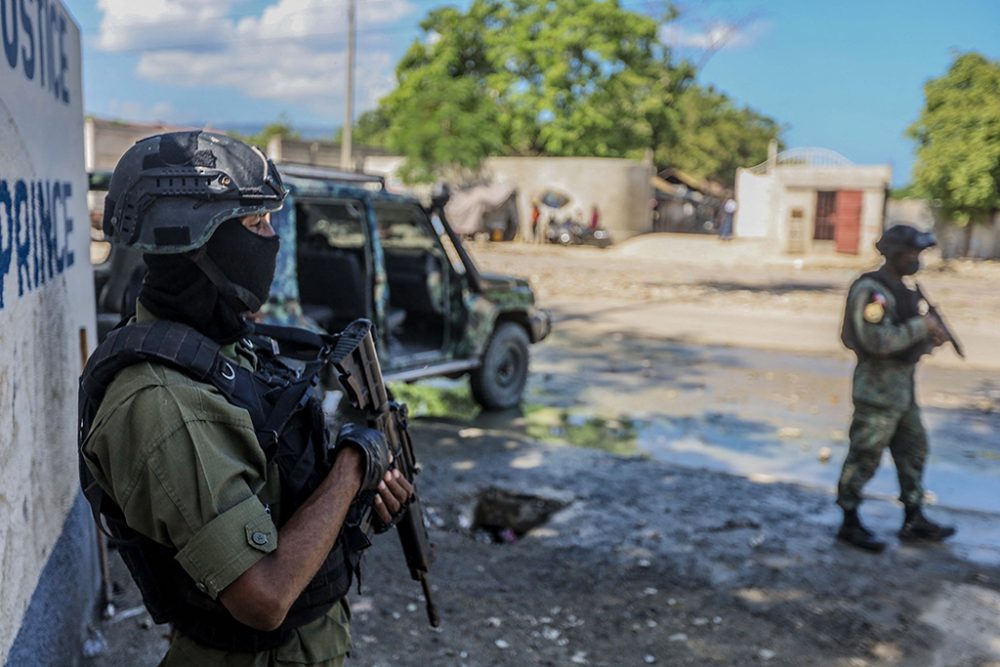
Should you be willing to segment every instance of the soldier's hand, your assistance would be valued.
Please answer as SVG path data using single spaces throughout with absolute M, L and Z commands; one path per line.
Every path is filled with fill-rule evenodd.
M 391 525 L 394 516 L 404 509 L 412 496 L 415 487 L 397 470 L 393 469 L 386 472 L 378 487 L 378 493 L 374 502 L 374 508 L 380 520 L 386 525 Z
M 393 457 L 383 434 L 377 430 L 350 423 L 343 426 L 338 437 L 335 450 L 350 448 L 357 450 L 362 456 L 362 462 L 360 486 L 361 490 L 373 491 L 381 486 L 383 477 L 390 472 Z
M 937 318 L 926 314 L 925 319 L 931 341 L 935 347 L 942 345 L 949 341 L 949 336 L 941 323 Z

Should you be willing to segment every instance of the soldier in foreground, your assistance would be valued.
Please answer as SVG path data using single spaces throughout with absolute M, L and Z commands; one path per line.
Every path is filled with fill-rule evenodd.
M 860 276 L 850 287 L 843 321 L 842 342 L 858 356 L 853 381 L 854 416 L 850 427 L 850 448 L 840 476 L 837 501 L 844 513 L 843 523 L 837 535 L 838 539 L 865 550 L 880 552 L 887 546 L 861 523 L 858 512 L 864 486 L 876 472 L 884 449 L 888 447 L 896 466 L 905 517 L 898 536 L 904 540 L 940 541 L 954 534 L 954 528 L 931 522 L 922 512 L 923 496 L 922 478 L 928 450 L 928 440 L 915 399 L 914 376 L 916 364 L 924 354 L 952 339 L 942 321 L 935 314 L 921 314 L 921 294 L 904 283 L 903 278 L 915 274 L 920 268 L 919 253 L 936 244 L 933 235 L 905 225 L 897 225 L 886 230 L 876 246 L 885 259 L 880 269 Z
M 275 169 L 260 151 L 224 136 L 201 132 L 178 132 L 138 141 L 119 161 L 109 189 L 104 227 L 111 241 L 143 250 L 149 270 L 139 294 L 136 321 L 112 333 L 93 355 L 81 380 L 81 482 L 97 517 L 114 538 L 155 622 L 173 623 L 172 643 L 161 665 L 342 665 L 351 646 L 346 595 L 360 560 L 359 542 L 351 539 L 352 517 L 374 512 L 376 525 L 388 526 L 405 510 L 413 488 L 391 465 L 391 452 L 380 432 L 360 426 L 342 429 L 335 448 L 329 448 L 322 410 L 312 390 L 318 382 L 319 360 L 287 365 L 272 340 L 255 335 L 247 319 L 267 299 L 279 244 L 268 215 L 281 207 L 286 192 Z

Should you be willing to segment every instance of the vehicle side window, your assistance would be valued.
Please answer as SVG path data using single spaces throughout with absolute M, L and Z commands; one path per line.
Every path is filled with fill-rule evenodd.
M 404 248 L 431 250 L 438 249 L 434 234 L 422 212 L 415 206 L 401 205 L 393 203 L 375 203 L 375 212 L 378 220 L 379 233 L 383 246 L 388 249 L 395 248 Z
M 352 202 L 313 203 L 305 202 L 296 205 L 297 228 L 300 244 L 313 245 L 325 243 L 333 248 L 364 248 L 365 238 L 360 207 Z

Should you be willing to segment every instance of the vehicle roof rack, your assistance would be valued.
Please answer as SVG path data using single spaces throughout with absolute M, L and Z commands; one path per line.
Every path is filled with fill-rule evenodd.
M 298 178 L 332 180 L 352 184 L 377 184 L 380 190 L 385 190 L 385 180 L 383 176 L 328 167 L 286 162 L 277 162 L 280 174 Z

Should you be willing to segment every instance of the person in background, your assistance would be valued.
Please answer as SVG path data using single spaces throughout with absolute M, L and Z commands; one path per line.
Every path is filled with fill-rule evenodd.
M 737 209 L 737 203 L 732 197 L 728 197 L 723 205 L 723 211 L 722 222 L 720 228 L 720 239 L 726 241 L 732 239 L 733 227 L 733 223 L 734 215 Z
M 530 216 L 531 242 L 536 243 L 540 242 L 539 236 L 540 230 L 539 231 L 541 213 L 537 201 L 532 201 Z

